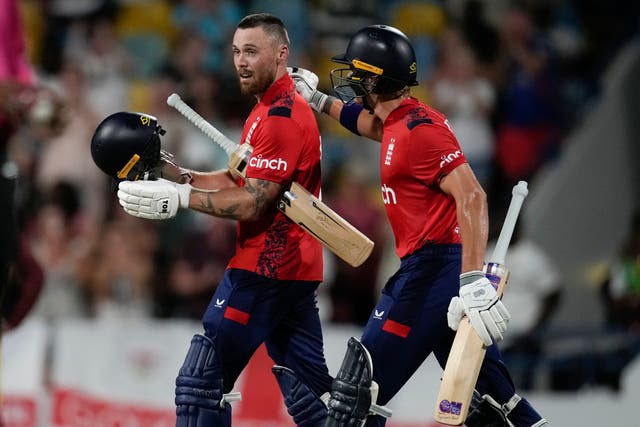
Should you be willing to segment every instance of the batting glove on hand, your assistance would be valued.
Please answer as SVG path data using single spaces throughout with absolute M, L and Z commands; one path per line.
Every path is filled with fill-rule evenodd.
M 463 306 L 462 302 L 458 296 L 454 296 L 451 300 L 448 308 L 447 319 L 449 327 L 455 331 L 457 331 L 460 323 L 465 315 Z
M 295 67 L 287 67 L 287 70 L 294 82 L 296 89 L 315 111 L 319 112 L 323 112 L 323 109 L 329 96 L 326 94 L 317 90 L 319 79 L 316 74 L 306 69 Z
M 190 193 L 192 188 L 189 184 L 178 184 L 161 178 L 153 181 L 123 181 L 119 183 L 119 189 L 117 193 L 120 204 L 127 213 L 133 216 L 149 219 L 160 220 L 172 218 L 176 215 L 179 208 L 189 208 Z
M 494 340 L 498 342 L 502 340 L 510 318 L 510 314 L 498 296 L 494 287 L 481 271 L 473 271 L 461 274 L 459 296 L 451 299 L 447 316 L 449 325 L 453 330 L 457 330 L 462 313 L 468 317 L 472 325 L 486 346 L 490 346 Z

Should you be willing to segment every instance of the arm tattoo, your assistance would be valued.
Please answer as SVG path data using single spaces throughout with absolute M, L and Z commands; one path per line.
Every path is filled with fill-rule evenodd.
M 272 199 L 271 195 L 274 191 L 274 186 L 277 186 L 279 184 L 267 180 L 255 179 L 253 183 L 248 179 L 245 184 L 246 190 L 254 197 L 255 201 L 254 209 L 253 214 L 258 215 L 263 211 L 265 206 Z
M 231 219 L 237 219 L 249 217 L 256 217 L 262 214 L 266 207 L 273 199 L 275 194 L 279 194 L 280 190 L 280 185 L 272 181 L 257 179 L 245 180 L 245 188 L 247 192 L 254 200 L 250 211 L 243 207 L 243 203 L 239 202 L 229 204 L 224 207 L 220 207 L 219 201 L 214 204 L 214 195 L 218 192 L 192 190 L 192 194 L 197 195 L 198 204 L 196 210 L 216 216 Z
M 198 198 L 199 204 L 196 210 L 206 213 L 219 217 L 235 219 L 237 217 L 237 213 L 240 207 L 240 203 L 236 203 L 229 206 L 225 208 L 218 208 L 214 206 L 212 199 L 214 192 L 206 192 L 197 191 Z

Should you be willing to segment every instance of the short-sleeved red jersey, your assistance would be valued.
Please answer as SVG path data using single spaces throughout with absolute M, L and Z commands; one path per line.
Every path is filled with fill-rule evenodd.
M 459 227 L 457 222 L 455 200 L 439 188 L 440 180 L 458 166 L 466 161 L 458 143 L 443 114 L 413 98 L 408 98 L 388 116 L 384 123 L 380 160 L 381 182 L 382 197 L 395 238 L 397 255 L 402 258 L 429 243 L 441 244 L 460 243 Z
M 321 181 L 321 157 L 320 135 L 315 117 L 307 102 L 296 92 L 292 79 L 286 74 L 271 86 L 253 109 L 245 123 L 241 141 L 252 145 L 253 152 L 246 170 L 246 177 L 272 181 L 288 186 L 291 182 L 296 181 L 317 197 L 320 193 Z M 274 279 L 319 281 L 323 279 L 322 247 L 320 243 L 276 209 L 275 204 L 268 214 L 256 221 L 238 221 L 236 253 L 227 267 L 248 270 Z M 240 186 L 245 183 L 240 179 Z

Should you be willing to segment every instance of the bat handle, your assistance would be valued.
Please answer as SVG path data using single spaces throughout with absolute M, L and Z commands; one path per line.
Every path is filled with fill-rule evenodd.
M 524 200 L 528 194 L 528 186 L 526 181 L 521 181 L 513 187 L 512 193 L 512 197 L 503 225 L 497 242 L 490 261 L 493 263 L 504 264 L 507 251 L 517 220 L 520 211 Z
M 167 104 L 175 109 L 190 121 L 225 151 L 229 156 L 238 148 L 238 144 L 232 141 L 223 134 L 217 129 L 209 123 L 201 116 L 180 98 L 179 94 L 173 93 L 167 98 Z

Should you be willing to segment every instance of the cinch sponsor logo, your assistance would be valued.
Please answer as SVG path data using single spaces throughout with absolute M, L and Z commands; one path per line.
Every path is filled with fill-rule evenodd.
M 385 159 L 385 165 L 390 165 L 393 152 L 395 145 L 395 138 L 391 138 L 386 154 Z
M 439 402 L 439 410 L 444 413 L 449 413 L 453 415 L 460 415 L 462 406 L 462 403 L 453 401 L 443 400 Z
M 459 158 L 462 153 L 459 149 L 457 151 L 441 157 L 442 161 L 441 160 L 440 165 L 441 169 L 445 164 L 450 163 L 454 160 L 458 158 Z
M 260 169 L 282 170 L 286 171 L 288 166 L 286 161 L 280 158 L 276 159 L 263 159 L 261 154 L 250 159 L 249 164 L 252 167 Z
M 395 193 L 393 189 L 389 187 L 387 187 L 385 183 L 381 186 L 382 197 L 384 204 L 397 204 L 397 201 Z

